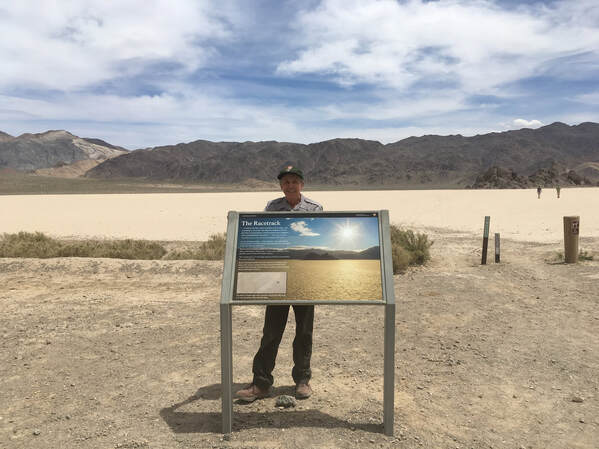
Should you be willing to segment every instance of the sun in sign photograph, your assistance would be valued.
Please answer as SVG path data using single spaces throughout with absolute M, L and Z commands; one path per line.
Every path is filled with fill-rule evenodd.
M 359 232 L 357 224 L 353 224 L 347 219 L 345 223 L 336 225 L 338 237 L 342 240 L 352 240 L 357 237 Z

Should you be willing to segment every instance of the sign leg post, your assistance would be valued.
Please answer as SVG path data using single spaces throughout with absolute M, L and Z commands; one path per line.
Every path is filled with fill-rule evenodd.
M 223 434 L 230 434 L 232 430 L 233 407 L 232 400 L 232 309 L 231 304 L 224 304 L 220 303 L 220 310 L 221 332 L 221 378 L 222 400 L 222 418 Z
M 384 347 L 384 434 L 388 436 L 393 436 L 394 428 L 394 385 L 395 363 L 394 359 L 395 353 L 395 303 L 385 305 Z

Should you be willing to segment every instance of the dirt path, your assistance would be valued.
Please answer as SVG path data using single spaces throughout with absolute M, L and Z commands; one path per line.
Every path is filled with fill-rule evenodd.
M 428 230 L 435 241 L 431 265 L 395 277 L 397 304 L 395 437 L 382 435 L 383 309 L 375 306 L 317 306 L 313 371 L 314 396 L 292 409 L 277 409 L 274 397 L 248 405 L 235 405 L 234 431 L 229 442 L 222 439 L 220 409 L 219 299 L 221 266 L 219 262 L 175 261 L 130 261 L 99 259 L 0 259 L 0 448 L 349 448 L 360 447 L 435 448 L 599 448 L 599 260 L 569 266 L 548 262 L 560 246 L 503 241 L 502 264 L 480 265 L 480 238 Z M 252 358 L 260 338 L 263 308 L 246 306 L 234 309 L 234 378 L 238 387 L 250 379 Z M 282 344 L 275 373 L 277 394 L 292 393 L 291 350 L 293 314 Z M 585 249 L 599 255 L 599 239 L 581 241 Z

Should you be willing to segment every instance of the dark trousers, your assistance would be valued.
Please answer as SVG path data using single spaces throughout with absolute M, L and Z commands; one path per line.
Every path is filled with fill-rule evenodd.
M 285 329 L 289 311 L 289 305 L 266 306 L 263 334 L 259 349 L 254 357 L 253 364 L 254 384 L 263 389 L 272 386 L 274 381 L 272 374 L 274 367 L 279 345 Z M 292 377 L 296 384 L 302 381 L 308 381 L 311 377 L 310 361 L 311 357 L 314 313 L 314 306 L 293 305 L 296 324 L 296 333 L 293 343 L 293 356 L 294 366 L 292 370 Z

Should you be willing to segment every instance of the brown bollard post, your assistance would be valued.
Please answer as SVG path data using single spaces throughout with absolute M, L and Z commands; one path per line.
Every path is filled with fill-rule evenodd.
M 564 230 L 564 249 L 565 263 L 577 263 L 579 250 L 579 230 L 580 216 L 563 216 Z
M 500 263 L 500 235 L 499 233 L 495 233 L 495 263 Z
M 482 265 L 486 264 L 487 258 L 488 240 L 489 234 L 490 220 L 490 216 L 485 216 L 484 225 L 483 239 L 482 256 L 481 263 Z

